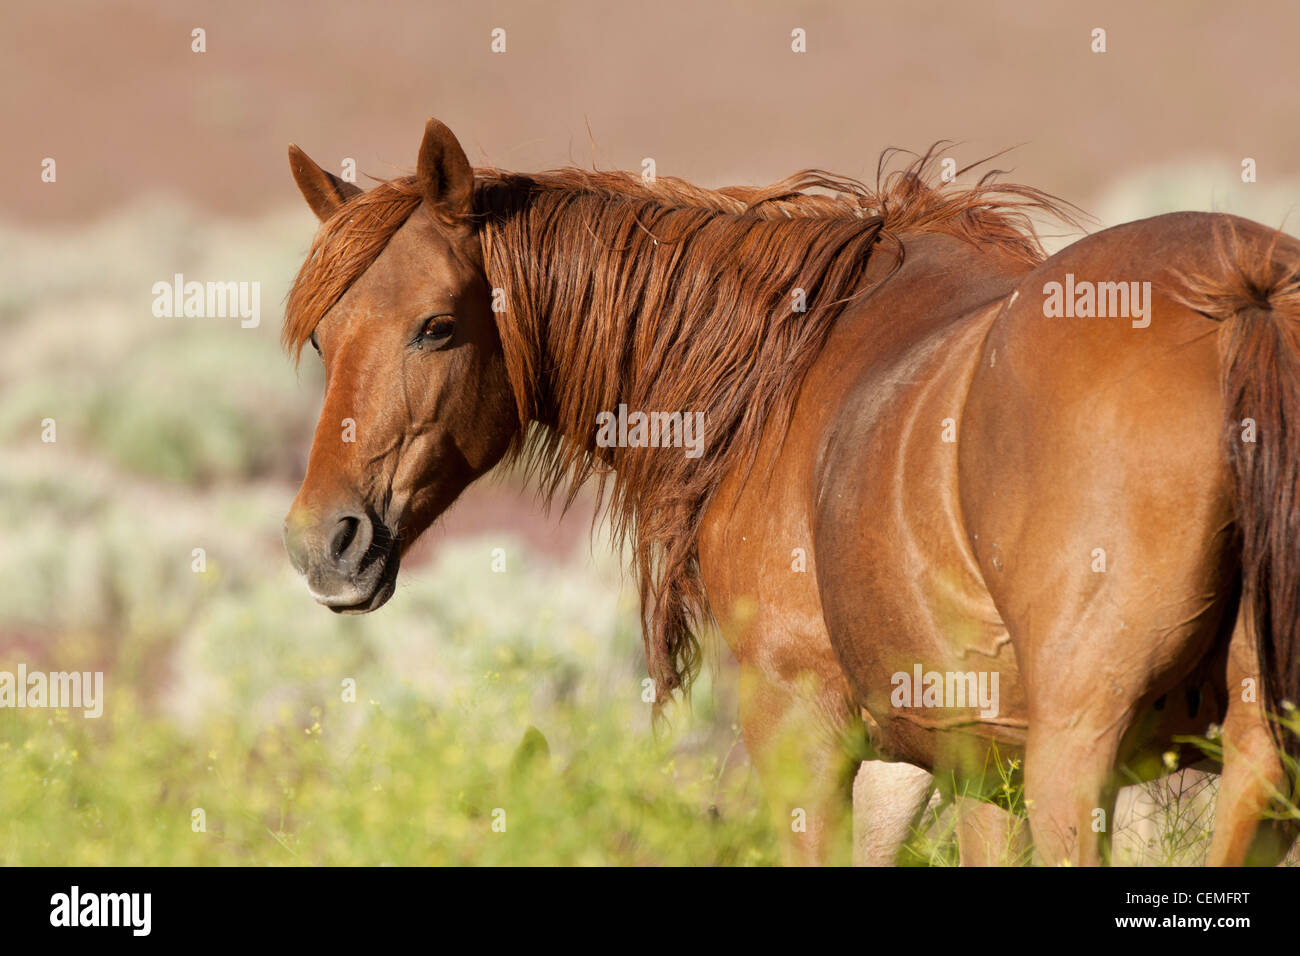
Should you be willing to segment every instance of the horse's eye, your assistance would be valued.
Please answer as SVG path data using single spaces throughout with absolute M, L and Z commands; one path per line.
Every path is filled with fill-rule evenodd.
M 323 358 L 323 354 L 315 333 L 314 330 L 311 334 L 309 339 L 310 343 L 317 353 Z
M 443 315 L 428 318 L 423 326 L 417 342 L 421 348 L 440 349 L 449 344 L 454 332 L 454 323 L 450 317 Z

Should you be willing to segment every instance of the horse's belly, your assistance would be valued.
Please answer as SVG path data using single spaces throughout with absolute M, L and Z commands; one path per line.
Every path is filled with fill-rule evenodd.
M 1000 303 L 941 330 L 893 362 L 866 371 L 845 404 L 821 467 L 814 532 L 819 587 L 830 639 L 882 752 L 891 756 L 934 767 L 981 769 L 987 764 L 990 738 L 1000 741 L 1002 754 L 1014 753 L 1024 738 L 1026 713 L 1014 648 L 984 581 L 961 520 L 957 484 L 957 444 L 960 439 L 962 409 L 979 348 Z

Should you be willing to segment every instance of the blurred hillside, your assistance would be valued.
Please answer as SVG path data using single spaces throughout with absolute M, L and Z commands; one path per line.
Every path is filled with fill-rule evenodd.
M 1018 0 L 889 4 L 770 0 L 662 0 L 649 7 L 574 0 L 544 4 L 505 0 L 392 0 L 364 10 L 345 0 L 320 0 L 306 16 L 296 4 L 65 0 L 56 4 L 11 5 L 0 38 L 0 70 L 7 149 L 0 151 L 0 171 L 7 185 L 0 217 L 38 224 L 90 221 L 158 192 L 184 199 L 207 215 L 255 217 L 292 199 L 284 155 L 294 141 L 332 170 L 350 156 L 360 172 L 384 176 L 411 169 L 425 118 L 437 115 L 458 134 L 474 163 L 533 171 L 571 163 L 638 170 L 644 157 L 655 157 L 659 171 L 706 184 L 771 181 L 810 165 L 870 179 L 885 146 L 922 149 L 943 138 L 965 143 L 968 158 L 1022 144 L 1003 164 L 1022 180 L 1082 204 L 1138 169 L 1209 156 L 1227 181 L 1238 178 L 1243 156 L 1257 160 L 1261 185 L 1300 175 L 1300 130 L 1292 120 L 1300 65 L 1293 53 L 1300 8 L 1283 0 L 1226 5 L 1207 0 L 1097 0 L 1086 5 Z M 58 183 L 40 181 L 42 158 L 58 160 Z M 194 28 L 206 29 L 206 53 L 190 51 Z M 794 28 L 806 31 L 806 54 L 790 51 Z M 506 30 L 506 52 L 490 51 L 494 28 Z M 1091 52 L 1095 28 L 1106 29 L 1107 52 Z

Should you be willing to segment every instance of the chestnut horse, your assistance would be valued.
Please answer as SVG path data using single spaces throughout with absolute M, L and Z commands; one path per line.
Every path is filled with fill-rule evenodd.
M 714 620 L 740 663 L 742 731 L 792 862 L 824 862 L 847 852 L 852 778 L 861 761 L 919 801 L 936 771 L 977 792 L 990 789 L 994 759 L 1021 767 L 1035 851 L 1042 861 L 1102 862 L 1117 784 L 1162 773 L 1175 736 L 1222 724 L 1225 757 L 1211 862 L 1233 865 L 1277 853 L 1262 819 L 1288 779 L 1269 710 L 1296 696 L 1300 576 L 1300 450 L 1286 428 L 1300 422 L 1300 242 L 1247 221 L 1207 213 L 1167 215 L 1106 230 L 1045 258 L 1028 215 L 1061 207 L 1039 190 L 984 181 L 966 190 L 926 186 L 926 160 L 886 177 L 874 187 L 811 171 L 764 189 L 705 190 L 677 180 L 571 169 L 532 175 L 473 169 L 449 129 L 429 121 L 414 174 L 361 192 L 290 148 L 295 181 L 322 224 L 289 297 L 283 338 L 296 355 L 310 341 L 326 365 L 326 392 L 305 478 L 285 522 L 286 549 L 317 600 L 338 613 L 369 613 L 391 597 L 402 554 L 470 483 L 510 455 L 523 458 L 552 495 L 594 477 L 617 534 L 630 543 L 640 589 L 648 670 L 663 705 L 696 672 L 699 630 Z M 886 831 L 917 808 L 875 799 Z M 698 448 L 681 440 L 690 421 L 702 423 Z

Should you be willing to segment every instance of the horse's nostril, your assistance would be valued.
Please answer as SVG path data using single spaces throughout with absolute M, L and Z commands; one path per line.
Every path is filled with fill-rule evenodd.
M 331 540 L 331 554 L 336 562 L 341 559 L 356 539 L 361 520 L 353 516 L 345 516 L 338 521 Z

